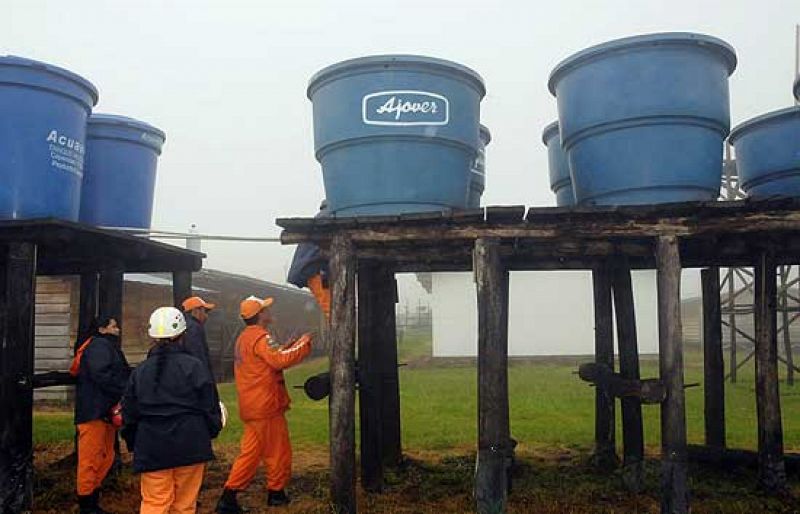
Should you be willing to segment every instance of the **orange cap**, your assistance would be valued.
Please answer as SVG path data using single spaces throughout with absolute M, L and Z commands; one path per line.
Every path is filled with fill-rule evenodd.
M 204 308 L 208 310 L 213 310 L 216 306 L 215 304 L 206 302 L 199 296 L 193 296 L 186 299 L 182 304 L 184 312 L 188 312 L 194 309 L 199 308 Z
M 249 319 L 255 316 L 273 304 L 273 298 L 269 298 L 261 299 L 251 295 L 240 303 L 240 315 L 242 319 Z

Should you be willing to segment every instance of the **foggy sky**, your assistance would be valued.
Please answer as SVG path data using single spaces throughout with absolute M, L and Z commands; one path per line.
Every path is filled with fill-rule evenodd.
M 192 0 L 82 1 L 0 0 L 0 53 L 20 55 L 63 66 L 88 78 L 100 89 L 100 101 L 95 111 L 127 115 L 152 123 L 168 134 L 159 165 L 153 227 L 184 231 L 194 222 L 203 233 L 277 236 L 275 217 L 313 215 L 324 194 L 319 166 L 313 155 L 311 105 L 305 94 L 308 78 L 322 67 L 347 58 L 384 53 L 412 53 L 446 58 L 470 66 L 485 78 L 488 93 L 482 104 L 482 120 L 494 134 L 487 152 L 487 187 L 484 204 L 554 205 L 547 178 L 546 152 L 540 138 L 542 128 L 556 118 L 555 100 L 545 87 L 549 72 L 561 60 L 586 46 L 634 34 L 676 30 L 708 33 L 728 41 L 736 49 L 740 63 L 731 80 L 732 124 L 790 104 L 794 65 L 794 24 L 800 22 L 800 0 L 729 1 L 575 0 L 553 2 L 517 1 L 274 1 Z M 293 248 L 251 243 L 206 243 L 207 266 L 283 282 Z

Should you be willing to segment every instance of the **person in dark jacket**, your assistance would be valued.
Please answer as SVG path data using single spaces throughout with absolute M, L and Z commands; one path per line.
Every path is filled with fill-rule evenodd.
M 331 294 L 328 282 L 328 262 L 316 244 L 310 243 L 300 243 L 295 251 L 288 273 L 287 282 L 301 288 L 309 288 L 317 301 L 326 318 L 330 319 L 330 312 Z M 327 217 L 329 213 L 327 201 L 323 200 L 320 206 L 320 210 L 315 217 Z
M 78 440 L 77 495 L 81 514 L 102 514 L 106 512 L 98 504 L 100 487 L 115 459 L 116 428 L 110 421 L 112 408 L 119 403 L 128 380 L 130 369 L 121 348 L 117 321 L 109 317 L 101 317 L 94 320 L 85 339 L 76 352 L 69 372 L 77 378 L 74 421 L 77 426 Z
M 208 345 L 204 326 L 209 317 L 211 311 L 215 308 L 215 304 L 205 302 L 200 296 L 193 296 L 183 301 L 182 306 L 186 321 L 187 327 L 183 340 L 183 344 L 187 352 L 200 360 L 205 364 L 213 378 L 213 368 L 211 364 L 210 353 Z
M 213 459 L 211 440 L 217 436 L 222 427 L 215 395 L 214 383 L 206 365 L 185 350 L 182 341 L 186 328 L 185 317 L 179 310 L 171 307 L 161 307 L 151 315 L 148 333 L 156 344 L 149 356 L 132 374 L 122 401 L 123 437 L 133 453 L 133 471 L 141 474 L 141 490 L 142 498 L 140 514 L 195 513 L 206 462 Z

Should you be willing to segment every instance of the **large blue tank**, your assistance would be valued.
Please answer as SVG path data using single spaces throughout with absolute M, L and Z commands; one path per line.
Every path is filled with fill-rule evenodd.
M 723 142 L 729 131 L 729 95 L 728 78 L 737 65 L 735 52 L 727 43 L 709 36 L 686 33 L 664 33 L 625 38 L 586 49 L 564 60 L 551 72 L 548 89 L 557 97 L 562 143 L 568 157 L 577 201 L 583 205 L 640 204 L 714 199 L 718 196 L 722 165 Z
M 486 179 L 486 153 L 485 149 L 491 141 L 491 134 L 488 128 L 483 125 L 479 125 L 479 149 L 471 170 L 469 187 L 468 208 L 479 208 L 481 203 L 481 198 L 485 189 Z
M 800 76 L 798 76 L 794 84 L 793 91 L 794 91 L 794 95 L 796 100 L 800 101 Z
M 558 120 L 546 126 L 543 132 L 542 139 L 548 150 L 548 159 L 551 190 L 555 193 L 557 206 L 570 206 L 575 205 L 575 199 L 569 167 L 566 155 L 562 148 Z
M 750 120 L 738 126 L 731 132 L 730 141 L 735 147 L 737 168 L 741 185 L 750 198 L 763 198 L 783 196 L 800 196 L 800 107 L 791 107 L 763 115 Z
M 483 81 L 476 72 L 453 62 L 421 56 L 391 55 L 365 57 L 342 62 L 321 70 L 311 79 L 307 93 L 313 104 L 315 145 L 316 156 L 322 166 L 326 195 L 333 213 L 342 216 L 450 210 L 467 207 L 470 170 L 479 148 L 479 104 L 485 93 Z
M 67 70 L 37 61 L 13 56 L 0 56 L 0 183 L 0 219 L 14 219 L 54 217 L 74 221 L 78 219 L 81 185 L 84 163 L 86 120 L 98 98 L 97 89 L 85 79 Z
M 146 123 L 123 116 L 104 114 L 95 114 L 88 119 L 86 164 L 80 213 L 81 222 L 94 225 L 110 227 L 150 228 L 157 163 L 165 138 L 164 132 Z

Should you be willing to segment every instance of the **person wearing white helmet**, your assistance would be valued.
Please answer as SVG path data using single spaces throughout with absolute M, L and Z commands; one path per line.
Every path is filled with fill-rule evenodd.
M 133 454 L 133 470 L 141 475 L 141 490 L 142 498 L 140 514 L 195 513 L 206 462 L 213 459 L 211 440 L 217 436 L 222 427 L 213 380 L 206 365 L 186 351 L 181 343 L 186 329 L 186 320 L 178 308 L 162 307 L 155 310 L 150 317 L 148 332 L 155 344 L 147 359 L 137 367 L 132 374 L 122 402 L 123 430 L 122 435 Z

